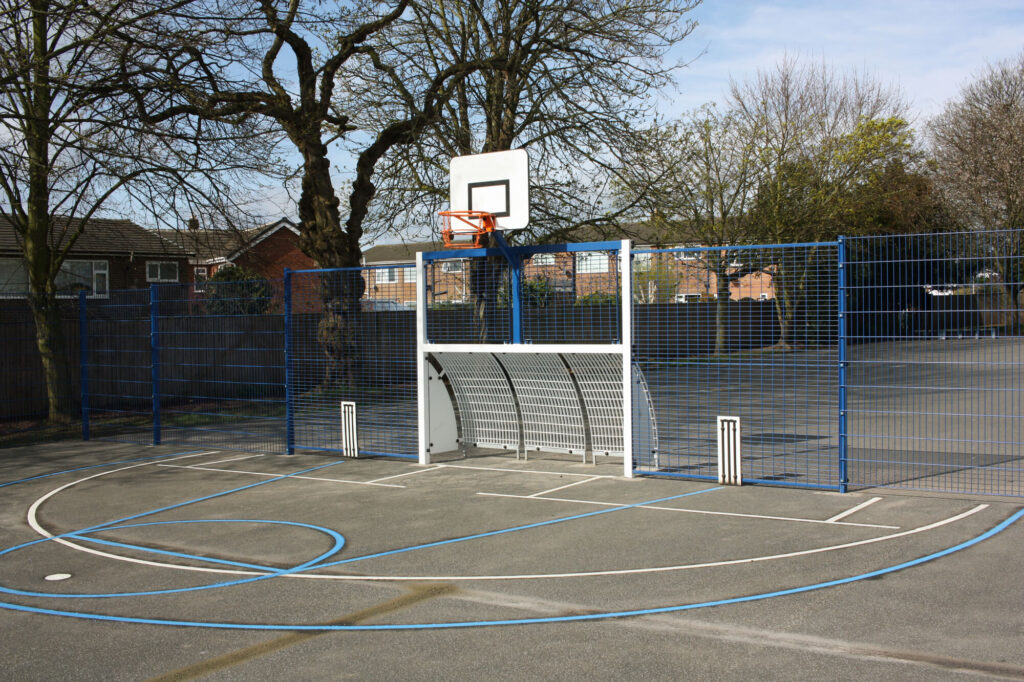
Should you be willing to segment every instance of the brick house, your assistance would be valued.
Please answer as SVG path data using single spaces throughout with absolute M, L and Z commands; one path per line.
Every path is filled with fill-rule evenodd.
M 315 262 L 301 251 L 298 246 L 299 230 L 293 222 L 285 218 L 249 229 L 202 229 L 194 218 L 188 222 L 188 230 L 165 230 L 160 233 L 165 239 L 190 253 L 190 267 L 197 291 L 202 291 L 202 283 L 219 269 L 228 266 L 238 266 L 254 271 L 268 279 L 282 279 L 285 267 L 294 270 L 316 268 Z
M 183 248 L 128 220 L 91 218 L 72 246 L 57 278 L 57 285 L 67 297 L 77 296 L 77 292 L 84 289 L 90 298 L 107 298 L 111 290 L 144 288 L 153 283 L 191 283 L 192 273 L 189 263 L 190 254 Z M 24 299 L 28 290 L 28 274 L 24 263 L 21 246 L 8 216 L 0 214 L 0 298 Z M 78 226 L 76 219 L 55 218 L 49 237 L 51 247 L 58 248 Z
M 639 303 L 672 302 L 683 303 L 712 300 L 717 295 L 717 277 L 698 253 L 682 252 L 678 253 L 638 254 L 634 255 L 634 296 Z M 524 282 L 543 281 L 551 292 L 570 294 L 575 297 L 614 292 L 617 288 L 617 260 L 606 252 L 593 252 L 535 254 L 524 265 Z M 367 298 L 388 299 L 410 306 L 415 304 L 415 255 L 417 251 L 435 251 L 444 249 L 439 242 L 378 245 L 366 250 L 363 256 L 364 266 L 393 266 L 367 272 Z M 767 272 L 745 272 L 743 263 L 737 260 L 729 263 L 728 273 L 738 275 L 730 284 L 730 300 L 748 299 L 769 300 L 774 297 L 771 274 Z M 435 300 L 458 302 L 469 299 L 468 275 L 463 260 L 442 261 L 438 279 L 434 282 Z M 654 247 L 633 246 L 637 251 Z

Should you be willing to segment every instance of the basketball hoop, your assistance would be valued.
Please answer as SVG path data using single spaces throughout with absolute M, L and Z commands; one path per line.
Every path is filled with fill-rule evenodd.
M 485 248 L 484 236 L 489 233 L 494 232 L 496 228 L 494 216 L 491 212 L 471 210 L 449 210 L 438 213 L 443 218 L 442 239 L 444 246 L 451 249 L 470 248 Z

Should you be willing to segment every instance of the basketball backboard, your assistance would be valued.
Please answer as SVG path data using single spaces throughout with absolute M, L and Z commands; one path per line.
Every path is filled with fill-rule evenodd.
M 499 230 L 513 230 L 526 228 L 529 222 L 529 164 L 526 149 L 513 150 L 470 155 L 452 158 L 450 164 L 450 211 L 486 211 L 495 215 L 495 227 Z

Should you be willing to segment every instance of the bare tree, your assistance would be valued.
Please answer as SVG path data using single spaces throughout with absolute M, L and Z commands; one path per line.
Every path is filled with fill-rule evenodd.
M 1024 52 L 1015 58 L 991 66 L 975 80 L 964 87 L 958 98 L 948 103 L 943 113 L 931 121 L 928 127 L 932 152 L 936 161 L 936 180 L 949 204 L 964 223 L 975 230 L 1007 230 L 1000 234 L 991 234 L 993 255 L 992 265 L 998 271 L 1013 308 L 1024 306 L 1020 298 L 1024 283 L 1024 233 L 1018 231 L 1024 228 Z M 1017 325 L 1023 321 L 1017 316 Z
M 567 237 L 578 227 L 608 221 L 623 213 L 608 206 L 609 182 L 622 164 L 622 155 L 635 146 L 634 129 L 650 113 L 657 91 L 670 83 L 676 64 L 663 61 L 666 51 L 684 39 L 695 26 L 687 17 L 700 0 L 543 0 L 517 3 L 498 0 L 454 0 L 415 6 L 410 20 L 394 26 L 387 59 L 403 66 L 387 79 L 367 70 L 348 79 L 350 96 L 363 103 L 359 120 L 372 129 L 394 109 L 405 107 L 407 85 L 465 60 L 496 60 L 495 67 L 482 69 L 458 83 L 441 116 L 433 120 L 414 144 L 394 148 L 381 166 L 381 185 L 389 190 L 372 212 L 375 234 L 412 224 L 435 226 L 437 211 L 448 202 L 448 160 L 455 156 L 525 147 L 531 154 L 531 228 L 517 238 Z
M 747 129 L 745 138 L 750 141 L 757 187 L 750 215 L 749 236 L 770 243 L 826 241 L 838 237 L 849 224 L 852 191 L 873 175 L 883 172 L 889 162 L 911 153 L 912 136 L 903 115 L 906 106 L 899 92 L 859 73 L 836 71 L 823 63 L 804 64 L 789 56 L 772 69 L 758 72 L 751 80 L 731 85 L 728 107 Z M 777 260 L 767 265 L 772 274 L 777 316 L 781 327 L 780 349 L 792 346 L 797 325 L 814 317 L 806 307 L 810 293 L 820 284 L 814 280 L 823 256 L 813 245 L 805 251 L 779 250 Z
M 10 208 L 9 218 L 23 252 L 28 291 L 47 388 L 50 420 L 62 420 L 71 408 L 70 384 L 59 317 L 56 282 L 66 258 L 94 214 L 139 198 L 151 212 L 172 211 L 178 198 L 206 200 L 222 194 L 224 186 L 216 180 L 231 171 L 245 142 L 243 133 L 231 142 L 216 125 L 201 129 L 154 129 L 143 126 L 125 110 L 126 92 L 111 85 L 118 69 L 113 56 L 126 35 L 159 13 L 174 10 L 175 4 L 128 1 L 88 2 L 81 0 L 1 0 L 0 7 L 0 81 L 3 85 L 0 108 L 0 186 Z M 218 168 L 206 163 L 209 158 L 218 158 Z
M 759 269 L 749 258 L 737 267 L 738 251 L 729 248 L 749 241 L 747 215 L 756 185 L 751 141 L 743 137 L 750 132 L 733 113 L 720 111 L 715 105 L 706 105 L 673 124 L 648 130 L 642 160 L 628 165 L 617 188 L 619 196 L 632 202 L 634 196 L 639 199 L 637 216 L 646 218 L 640 223 L 649 231 L 653 230 L 660 242 L 719 248 L 691 253 L 693 257 L 683 268 L 701 270 L 713 277 L 716 293 L 716 322 L 715 353 L 726 351 L 725 320 L 733 283 Z

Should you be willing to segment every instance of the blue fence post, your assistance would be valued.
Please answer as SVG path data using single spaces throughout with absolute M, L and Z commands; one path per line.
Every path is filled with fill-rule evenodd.
M 152 407 L 153 417 L 153 445 L 159 445 L 161 441 L 160 402 L 160 374 L 159 351 L 159 328 L 158 324 L 159 308 L 159 296 L 157 284 L 151 284 L 150 288 L 151 356 Z
M 286 454 L 294 454 L 294 423 L 292 375 L 292 343 L 291 339 L 292 305 L 292 271 L 288 268 L 284 268 L 283 292 L 284 300 L 284 359 L 286 423 Z
M 838 368 L 839 454 L 839 492 L 847 492 L 848 483 L 847 458 L 847 397 L 846 393 L 847 381 L 846 375 L 847 363 L 846 334 L 847 330 L 846 287 L 846 244 L 845 237 L 839 237 L 837 250 L 838 282 Z
M 88 335 L 87 296 L 85 290 L 79 290 L 79 318 L 80 372 L 81 405 L 82 439 L 86 441 L 90 440 L 89 409 L 88 364 Z

